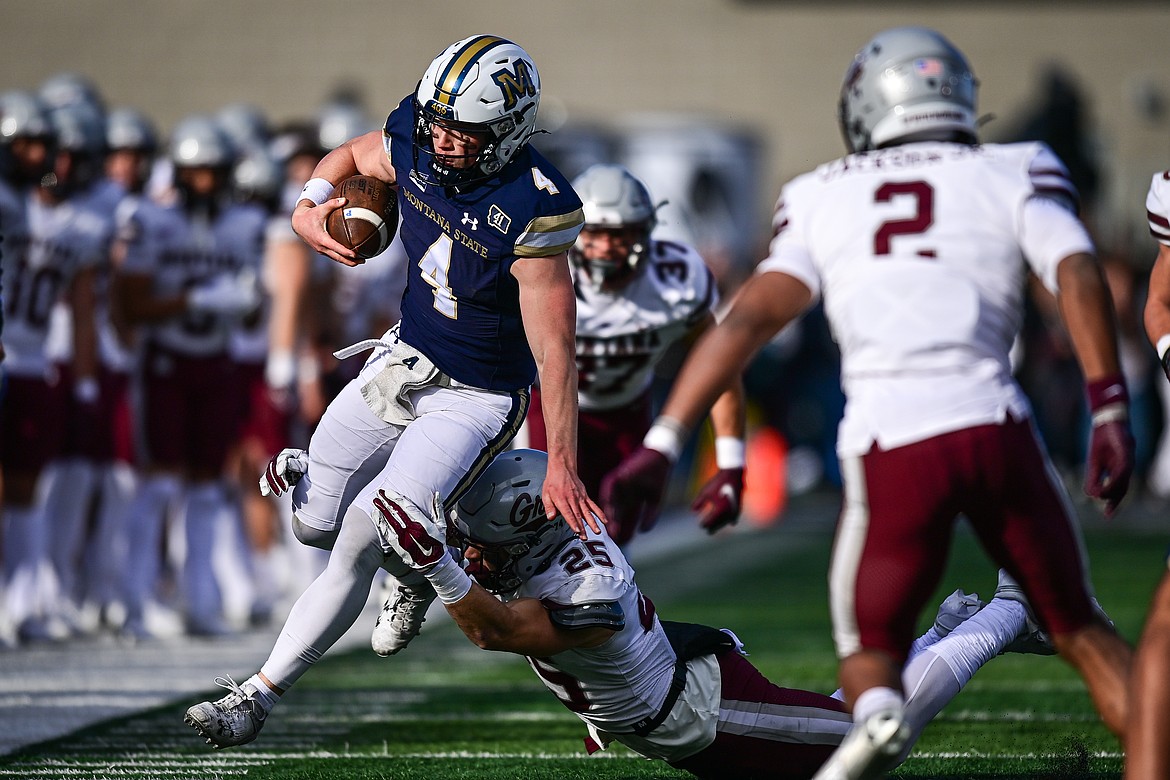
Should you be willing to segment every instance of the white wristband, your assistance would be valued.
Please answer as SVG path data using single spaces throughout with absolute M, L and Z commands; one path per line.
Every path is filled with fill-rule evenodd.
M 1155 349 L 1160 360 L 1164 359 L 1168 350 L 1170 350 L 1170 332 L 1160 337 L 1156 343 Z
M 719 469 L 742 469 L 746 461 L 746 446 L 743 439 L 732 436 L 721 436 L 715 438 L 715 456 L 716 464 Z
M 327 180 L 322 178 L 311 178 L 304 186 L 298 200 L 310 200 L 315 206 L 320 205 L 329 199 L 334 189 L 334 185 Z
M 445 604 L 452 604 L 464 598 L 471 589 L 472 581 L 469 576 L 451 556 L 447 555 L 432 568 L 423 573 L 434 589 L 441 602 Z
M 265 379 L 268 386 L 274 388 L 286 388 L 293 384 L 297 371 L 296 359 L 290 350 L 279 349 L 270 352 L 267 359 L 265 369 Z
M 660 416 L 655 421 L 643 439 L 643 446 L 661 452 L 672 464 L 678 461 L 685 443 L 688 431 L 682 424 L 670 417 Z

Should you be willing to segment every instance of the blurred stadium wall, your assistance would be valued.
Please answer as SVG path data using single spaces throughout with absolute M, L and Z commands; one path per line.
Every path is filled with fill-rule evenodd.
M 1150 2 L 902 2 L 884 3 L 764 0 L 443 0 L 350 0 L 347 4 L 297 0 L 5 0 L 0 27 L 1 89 L 33 88 L 58 71 L 76 71 L 96 81 L 110 105 L 132 105 L 148 111 L 165 129 L 191 111 L 211 111 L 238 100 L 257 104 L 276 122 L 308 116 L 340 87 L 361 93 L 371 114 L 382 115 L 415 84 L 426 63 L 449 42 L 480 31 L 511 37 L 533 53 L 546 86 L 542 115 L 546 127 L 592 125 L 610 127 L 648 115 L 711 123 L 759 138 L 757 218 L 762 225 L 780 185 L 786 179 L 842 152 L 835 114 L 839 82 L 853 53 L 877 30 L 893 25 L 920 24 L 939 28 L 967 53 L 981 82 L 981 111 L 998 117 L 986 126 L 986 139 L 995 140 L 1039 101 L 1044 72 L 1055 64 L 1081 86 L 1089 106 L 1089 128 L 1103 167 L 1101 224 L 1143 241 L 1143 198 L 1151 171 L 1170 165 L 1170 46 L 1170 4 Z

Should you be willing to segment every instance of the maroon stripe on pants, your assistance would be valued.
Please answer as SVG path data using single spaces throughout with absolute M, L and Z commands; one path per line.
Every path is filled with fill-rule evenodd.
M 798 742 L 779 741 L 775 735 L 732 734 L 719 731 L 713 743 L 702 751 L 681 761 L 671 763 L 674 767 L 711 780 L 762 778 L 786 780 L 802 780 L 812 777 L 837 747 L 838 741 L 827 744 L 802 744 Z M 794 708 L 808 708 L 810 718 L 826 713 L 845 713 L 845 703 L 824 695 L 797 689 L 782 688 L 769 681 L 746 659 L 733 651 L 719 657 L 721 680 L 721 700 L 739 703 L 738 709 L 746 709 L 742 703 L 771 704 Z M 803 734 L 793 734 L 794 740 L 808 737 Z

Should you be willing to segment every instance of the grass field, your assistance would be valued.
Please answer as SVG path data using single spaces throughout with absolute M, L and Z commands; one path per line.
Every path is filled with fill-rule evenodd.
M 582 749 L 583 726 L 541 686 L 521 658 L 476 650 L 448 622 L 432 622 L 405 653 L 387 661 L 363 650 L 328 657 L 286 696 L 255 743 L 229 752 L 211 752 L 181 720 L 190 700 L 103 725 L 0 759 L 0 777 L 45 778 L 427 778 L 433 780 L 452 778 L 673 778 L 689 776 L 634 756 L 619 745 L 588 759 Z M 699 548 L 639 567 L 639 581 L 666 618 L 732 627 L 746 643 L 753 662 L 777 684 L 826 692 L 834 690 L 835 663 L 829 636 L 825 574 L 830 544 L 829 528 L 796 521 L 772 529 L 724 535 Z M 1058 658 L 1003 655 L 984 668 L 924 734 L 911 758 L 892 776 L 899 778 L 1115 778 L 1121 769 L 1120 747 L 1097 719 L 1080 681 Z M 1100 600 L 1126 637 L 1136 637 L 1164 555 L 1165 535 L 1101 530 L 1087 535 Z M 960 534 L 939 597 L 959 586 L 990 598 L 996 574 L 968 535 Z

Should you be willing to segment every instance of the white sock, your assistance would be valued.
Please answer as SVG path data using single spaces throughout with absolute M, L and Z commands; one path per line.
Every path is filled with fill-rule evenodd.
M 281 698 L 281 694 L 277 692 L 267 685 L 258 673 L 248 678 L 241 687 L 251 686 L 255 690 L 256 694 L 255 698 L 261 705 L 265 712 L 270 712 L 274 708 Z
M 902 712 L 906 706 L 902 693 L 892 688 L 879 686 L 868 689 L 859 695 L 853 707 L 853 720 L 856 725 L 864 722 L 875 713 L 892 710 Z

